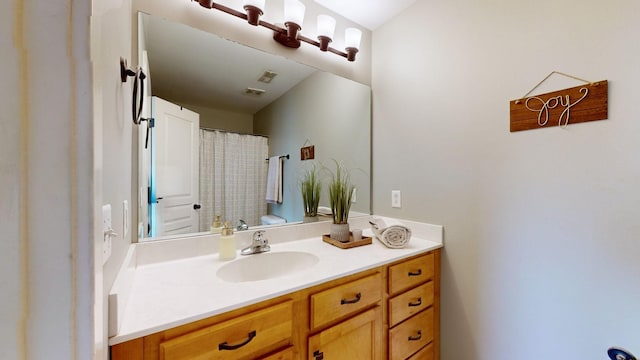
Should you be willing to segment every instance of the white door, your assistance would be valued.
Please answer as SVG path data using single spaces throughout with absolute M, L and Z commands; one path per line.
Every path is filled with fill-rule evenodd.
M 152 109 L 155 121 L 153 145 L 154 161 L 152 161 L 153 183 L 155 190 L 155 219 L 152 223 L 152 235 L 157 236 L 162 236 L 198 232 L 199 228 L 198 202 L 199 188 L 199 114 L 166 101 L 157 97 L 152 98 Z

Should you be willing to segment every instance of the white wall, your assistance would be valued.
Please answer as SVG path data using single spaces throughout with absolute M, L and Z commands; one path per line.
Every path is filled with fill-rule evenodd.
M 91 83 L 89 53 L 89 25 L 90 3 L 75 4 L 71 13 L 68 1 L 52 0 L 45 6 L 35 2 L 5 1 L 0 5 L 0 48 L 2 68 L 0 75 L 0 160 L 0 287 L 0 359 L 88 359 L 93 355 L 92 318 L 92 199 L 91 195 L 92 179 L 91 157 L 93 142 L 91 135 Z
M 124 56 L 131 67 L 138 61 L 132 57 L 132 35 L 131 0 L 110 0 L 108 1 L 93 1 L 91 45 L 93 49 L 91 55 L 93 66 L 93 131 L 95 142 L 93 162 L 95 174 L 94 191 L 94 215 L 97 225 L 94 231 L 95 253 L 96 262 L 94 271 L 95 325 L 96 357 L 105 359 L 107 355 L 107 297 L 132 239 L 137 238 L 136 226 L 137 202 L 133 197 L 136 192 L 137 185 L 132 182 L 132 172 L 137 173 L 132 161 L 133 151 L 136 131 L 131 118 L 131 78 L 124 84 L 120 81 L 119 59 Z M 103 204 L 110 204 L 112 209 L 112 227 L 118 235 L 112 238 L 112 254 L 106 264 L 102 265 L 102 216 L 101 209 Z M 124 234 L 123 213 L 123 203 L 126 199 L 129 204 L 129 234 Z
M 640 128 L 638 103 L 640 74 L 639 1 L 631 0 L 608 2 L 581 0 L 524 2 L 500 0 L 478 2 L 470 0 L 420 1 L 373 33 L 373 115 L 374 213 L 442 224 L 445 228 L 445 248 L 442 265 L 442 360 L 473 359 L 605 359 L 608 346 L 620 345 L 639 355 L 640 293 L 640 190 Z M 509 100 L 519 98 L 554 69 L 591 80 L 609 79 L 609 120 L 509 134 Z M 580 84 L 554 75 L 541 92 Z M 403 190 L 403 209 L 390 209 L 390 190 Z

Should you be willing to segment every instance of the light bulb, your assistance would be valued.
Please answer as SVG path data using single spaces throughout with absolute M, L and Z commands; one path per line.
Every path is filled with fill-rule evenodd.
M 332 17 L 328 15 L 318 15 L 317 20 L 317 26 L 318 36 L 325 36 L 333 40 L 336 23 L 336 20 Z
M 285 0 L 284 5 L 285 5 L 284 12 L 284 18 L 285 24 L 288 22 L 294 23 L 301 27 L 304 19 L 305 8 L 304 4 L 297 0 Z
M 243 2 L 243 6 L 253 6 L 261 10 L 262 11 L 264 11 L 265 5 L 265 0 L 244 0 Z
M 359 49 L 362 33 L 359 29 L 353 28 L 347 28 L 345 32 L 345 48 L 350 48 Z

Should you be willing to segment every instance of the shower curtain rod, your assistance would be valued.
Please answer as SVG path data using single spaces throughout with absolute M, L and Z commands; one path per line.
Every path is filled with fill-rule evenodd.
M 248 135 L 255 136 L 264 137 L 268 139 L 270 137 L 266 135 L 256 134 L 243 133 L 221 129 L 208 128 L 204 127 L 200 127 L 201 130 L 210 131 L 216 131 L 220 132 L 236 134 L 241 135 Z

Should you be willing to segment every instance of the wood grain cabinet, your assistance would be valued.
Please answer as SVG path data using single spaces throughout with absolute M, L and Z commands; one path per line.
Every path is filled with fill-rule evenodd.
M 381 273 L 377 272 L 363 278 L 329 288 L 310 295 L 310 310 L 311 316 L 310 327 L 313 332 L 308 341 L 308 354 L 307 359 L 320 360 L 342 359 L 359 360 L 367 360 L 382 359 L 383 350 L 382 324 L 383 320 L 381 306 L 384 286 Z M 325 329 L 318 332 L 315 330 L 325 327 Z M 327 324 L 334 324 L 327 328 Z
M 389 327 L 388 336 L 388 358 L 392 360 L 417 359 L 439 359 L 439 252 L 437 251 L 389 266 L 388 271 L 388 295 L 388 320 Z
M 249 357 L 253 357 L 262 355 L 275 345 L 281 344 L 286 345 L 292 336 L 292 301 L 279 304 L 214 325 L 176 337 L 160 343 L 160 358 L 173 360 L 204 359 L 216 360 L 221 359 Z
M 111 346 L 111 360 L 143 360 L 219 359 L 310 360 L 382 360 L 386 359 L 439 360 L 439 329 L 440 249 L 431 252 L 334 280 L 242 308 Z
M 373 360 L 377 359 L 382 360 L 382 356 L 380 336 L 382 328 L 381 323 L 382 318 L 380 307 L 375 307 L 318 333 L 309 337 L 308 355 L 307 359 L 320 360 L 340 359 L 359 360 Z

